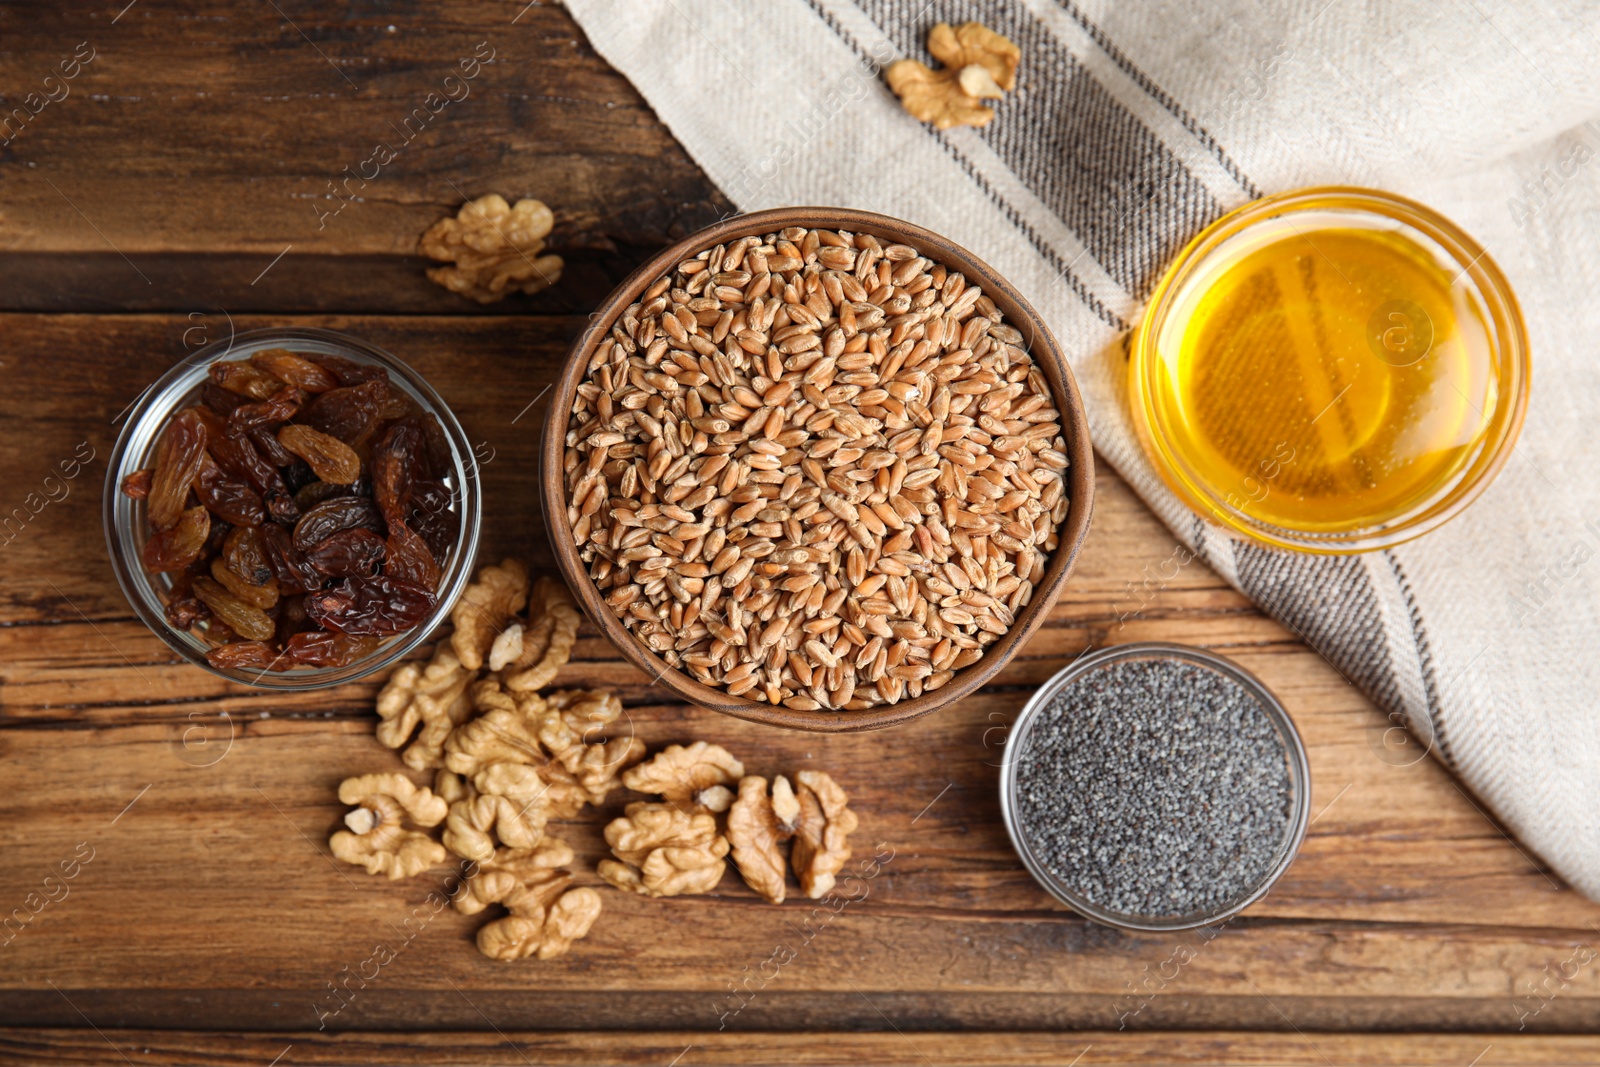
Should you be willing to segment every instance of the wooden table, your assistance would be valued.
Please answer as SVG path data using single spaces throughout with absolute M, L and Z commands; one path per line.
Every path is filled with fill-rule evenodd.
M 0 152 L 0 512 L 27 518 L 0 543 L 0 912 L 23 916 L 0 944 L 0 1061 L 312 1063 L 319 1062 L 692 1063 L 1263 1062 L 1547 1063 L 1600 1058 L 1596 943 L 1600 909 L 1555 882 L 1434 764 L 1385 756 L 1383 718 L 1324 661 L 1196 563 L 1179 567 L 1176 544 L 1112 472 L 1102 468 L 1096 521 L 1073 582 L 1044 630 L 988 691 L 910 727 L 868 736 L 809 736 L 754 727 L 671 702 L 589 631 L 561 683 L 617 687 L 647 742 L 717 739 L 759 768 L 827 767 L 859 797 L 861 848 L 894 854 L 864 899 L 835 914 L 763 904 L 730 875 L 714 895 L 654 902 L 610 892 L 595 932 L 561 961 L 495 964 L 473 950 L 474 920 L 423 905 L 447 871 L 393 884 L 334 863 L 325 842 L 343 814 L 334 789 L 345 775 L 399 766 L 374 739 L 373 683 L 290 697 L 246 690 L 178 662 L 132 615 L 112 579 L 99 524 L 105 464 L 125 408 L 173 360 L 232 329 L 309 323 L 351 331 L 411 360 L 453 405 L 484 459 L 486 560 L 518 552 L 548 567 L 532 463 L 542 394 L 593 304 L 646 252 L 730 210 L 626 82 L 598 58 L 559 8 L 516 4 L 343 5 L 347 19 L 305 3 L 115 1 L 111 6 L 0 6 L 0 87 L 9 110 L 29 92 L 69 94 L 28 116 Z M 1315 818 L 1300 858 L 1270 897 L 1211 938 L 1123 935 L 1079 920 L 1032 884 L 1005 839 L 995 793 L 1000 743 L 1029 690 L 1086 647 L 1152 638 L 1189 642 L 1228 653 L 1277 690 L 1310 742 Z M 428 224 L 482 192 L 540 196 L 555 207 L 569 274 L 554 291 L 481 310 L 426 282 L 413 246 Z M 482 42 L 496 60 L 365 188 L 337 184 Z M 602 851 L 595 819 L 567 829 L 587 870 Z M 381 941 L 397 954 L 374 978 L 351 980 Z M 748 980 L 782 943 L 797 953 L 774 977 Z M 95 57 L 64 84 L 53 70 L 91 48 Z M 62 461 L 89 456 L 75 479 L 50 478 Z M 77 857 L 76 878 L 45 884 L 53 868 Z

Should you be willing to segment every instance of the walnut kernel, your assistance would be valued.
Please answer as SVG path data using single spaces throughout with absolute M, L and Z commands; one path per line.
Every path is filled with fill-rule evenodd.
M 711 786 L 736 784 L 744 773 L 743 764 L 722 746 L 700 741 L 687 746 L 672 745 L 658 753 L 655 757 L 631 769 L 623 775 L 624 785 L 637 792 L 659 794 L 672 803 L 689 802 Z
M 1015 87 L 1021 50 L 1011 41 L 976 22 L 968 22 L 956 28 L 940 22 L 928 33 L 927 50 L 944 65 L 938 72 L 915 60 L 903 59 L 889 65 L 885 79 L 910 114 L 943 130 L 959 125 L 986 126 L 995 114 L 981 100 L 998 98 Z
M 625 815 L 606 826 L 605 838 L 617 859 L 600 861 L 596 869 L 602 878 L 617 888 L 653 897 L 708 893 L 715 888 L 725 870 L 729 843 L 717 830 L 715 817 L 705 812 L 688 813 L 670 803 L 637 802 L 627 806 Z
M 329 840 L 330 851 L 339 860 L 364 867 L 370 874 L 384 874 L 393 880 L 410 877 L 446 859 L 446 850 L 426 834 L 403 826 L 407 815 L 417 826 L 430 827 L 445 819 L 446 801 L 395 772 L 346 779 L 340 786 L 339 796 L 342 803 L 360 805 L 345 816 L 347 829 L 336 831 Z
M 857 816 L 847 807 L 848 795 L 825 771 L 803 770 L 798 773 L 800 813 L 791 854 L 792 865 L 806 895 L 813 899 L 822 898 L 833 888 L 837 875 L 851 855 L 847 837 L 859 826 Z
M 452 611 L 452 621 L 455 627 L 451 643 L 463 668 L 472 672 L 482 667 L 497 641 L 507 629 L 507 624 L 526 606 L 529 586 L 526 566 L 517 559 L 506 559 L 500 565 L 481 568 L 475 581 L 468 585 Z
M 534 294 L 558 282 L 564 265 L 559 255 L 540 255 L 553 225 L 553 213 L 542 202 L 532 199 L 519 200 L 514 208 L 498 194 L 489 194 L 464 204 L 455 217 L 439 220 L 420 239 L 420 251 L 431 258 L 452 264 L 428 269 L 429 278 L 448 289 L 487 305 L 515 292 Z

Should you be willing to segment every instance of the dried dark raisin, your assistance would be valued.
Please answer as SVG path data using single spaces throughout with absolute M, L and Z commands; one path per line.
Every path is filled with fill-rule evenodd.
M 265 520 L 266 512 L 261 496 L 244 481 L 231 477 L 214 462 L 209 454 L 204 454 L 204 463 L 194 485 L 196 496 L 213 514 L 236 526 L 256 526 Z
M 386 552 L 385 540 L 369 530 L 357 528 L 343 530 L 328 536 L 304 554 L 307 562 L 323 574 L 332 577 L 369 577 L 377 574 Z
M 300 355 L 284 349 L 268 349 L 251 354 L 250 360 L 252 364 L 282 381 L 296 386 L 308 392 L 321 393 L 337 387 L 341 382 L 330 370 Z
M 247 435 L 258 451 L 269 463 L 278 468 L 287 468 L 298 462 L 298 457 L 284 448 L 278 441 L 273 428 L 264 426 L 252 429 Z M 286 472 L 285 479 L 289 480 Z
M 363 487 L 359 480 L 355 485 L 339 485 L 318 481 L 313 481 L 296 491 L 294 499 L 302 514 L 325 500 L 338 496 L 371 495 L 362 491 Z
M 269 373 L 245 361 L 218 361 L 210 366 L 208 372 L 209 380 L 224 390 L 256 400 L 266 400 L 282 389 L 285 383 Z
M 175 523 L 184 509 L 191 486 L 202 465 L 207 445 L 208 433 L 199 409 L 189 408 L 178 414 L 166 428 L 157 447 L 151 486 L 147 499 L 147 516 L 156 529 L 166 529 Z
M 285 644 L 284 661 L 297 665 L 315 667 L 341 667 L 369 655 L 381 645 L 381 638 L 374 636 L 360 636 L 322 631 L 295 633 Z
M 403 523 L 409 508 L 423 453 L 423 436 L 419 420 L 409 417 L 397 420 L 387 428 L 372 449 L 371 466 L 375 502 L 391 526 Z
M 341 386 L 352 386 L 379 379 L 388 382 L 388 373 L 383 367 L 373 364 L 361 363 L 338 355 L 314 353 L 305 353 L 305 358 L 330 372 L 338 381 Z
M 283 655 L 262 641 L 237 641 L 215 647 L 208 651 L 206 658 L 213 667 L 226 670 L 249 670 L 264 671 L 274 666 Z
M 274 524 L 264 524 L 260 529 L 268 561 L 284 595 L 320 588 L 324 582 L 323 576 L 305 560 L 303 553 L 295 546 L 289 532 L 281 526 Z
M 446 434 L 436 415 L 428 411 L 419 418 L 424 439 L 426 464 L 425 477 L 437 480 L 446 478 L 453 474 L 454 462 L 453 452 Z
M 350 528 L 362 528 L 381 534 L 385 531 L 385 524 L 377 508 L 370 499 L 363 497 L 341 496 L 327 499 L 308 510 L 295 525 L 293 543 L 299 551 L 304 552 L 334 533 Z
M 378 426 L 379 416 L 387 401 L 389 390 L 386 380 L 376 379 L 356 385 L 332 390 L 317 397 L 307 406 L 299 420 L 317 430 L 334 437 L 353 447 L 359 447 L 367 441 Z
M 183 511 L 175 523 L 166 529 L 153 532 L 142 550 L 142 560 L 147 570 L 157 573 L 181 570 L 198 559 L 207 541 L 211 528 L 211 517 L 205 508 L 197 506 Z
M 454 493 L 440 481 L 424 480 L 417 483 L 413 497 L 409 525 L 422 537 L 436 561 L 442 564 L 458 539 L 460 523 L 459 515 L 451 509 L 455 501 Z
M 130 499 L 139 500 L 146 499 L 151 487 L 154 473 L 153 469 L 145 468 L 131 473 L 124 478 L 121 484 L 121 492 Z
M 199 395 L 201 403 L 207 409 L 223 416 L 227 415 L 240 405 L 247 402 L 249 398 L 222 388 L 211 381 L 202 384 Z
M 390 525 L 386 549 L 385 573 L 432 589 L 437 587 L 441 574 L 439 566 L 429 547 L 421 536 L 402 523 Z
M 307 399 L 307 393 L 294 386 L 285 386 L 268 399 L 242 405 L 228 415 L 228 424 L 231 432 L 244 433 L 256 428 L 284 422 L 298 414 Z
M 304 594 L 286 597 L 280 601 L 277 625 L 276 641 L 281 645 L 286 644 L 293 636 L 314 626 L 306 614 Z
M 344 579 L 329 589 L 306 596 L 307 615 L 326 629 L 348 634 L 385 636 L 402 632 L 418 625 L 428 617 L 436 603 L 436 595 L 431 589 L 386 575 L 362 579 Z

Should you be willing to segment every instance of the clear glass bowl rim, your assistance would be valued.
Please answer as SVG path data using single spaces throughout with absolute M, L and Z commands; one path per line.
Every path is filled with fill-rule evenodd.
M 138 617 L 175 653 L 212 674 L 246 686 L 277 691 L 299 691 L 326 688 L 363 678 L 395 662 L 419 645 L 447 618 L 462 590 L 470 580 L 477 553 L 481 527 L 481 498 L 475 454 L 455 415 L 436 391 L 407 363 L 377 345 L 338 331 L 309 327 L 246 330 L 213 343 L 178 361 L 144 391 L 128 414 L 110 458 L 102 499 L 102 518 L 108 553 L 121 590 Z M 438 606 L 422 624 L 390 640 L 368 656 L 341 667 L 305 668 L 280 673 L 217 669 L 205 659 L 206 646 L 196 638 L 175 632 L 167 622 L 155 582 L 142 571 L 137 531 L 119 519 L 132 513 L 132 503 L 120 493 L 121 482 L 150 454 L 168 417 L 199 383 L 182 384 L 196 369 L 236 353 L 245 354 L 271 347 L 291 347 L 298 342 L 312 342 L 332 347 L 354 359 L 384 366 L 423 402 L 424 409 L 438 417 L 456 462 L 462 528 L 441 583 Z M 142 438 L 146 448 L 134 456 L 131 445 Z
M 1305 745 L 1291 717 L 1276 696 L 1254 675 L 1226 657 L 1195 647 L 1166 642 L 1148 641 L 1108 647 L 1083 656 L 1052 676 L 1028 700 L 1011 726 L 1003 753 L 999 787 L 1003 819 L 1013 847 L 1036 882 L 1059 901 L 1090 920 L 1104 925 L 1135 932 L 1170 932 L 1197 928 L 1229 919 L 1265 896 L 1294 860 L 1302 844 L 1309 824 L 1311 777 Z M 1293 790 L 1288 832 L 1280 846 L 1279 856 L 1261 882 L 1249 892 L 1220 910 L 1183 916 L 1155 918 L 1122 914 L 1093 903 L 1059 881 L 1034 852 L 1020 826 L 1016 810 L 1017 777 L 1014 769 L 1035 719 L 1057 693 L 1090 672 L 1116 662 L 1138 658 L 1175 658 L 1217 671 L 1243 687 L 1259 701 L 1284 741 Z

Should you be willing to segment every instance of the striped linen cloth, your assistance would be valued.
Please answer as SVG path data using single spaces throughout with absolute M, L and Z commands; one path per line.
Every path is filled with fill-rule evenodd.
M 566 0 L 597 50 L 629 77 L 704 170 L 742 211 L 804 203 L 853 206 L 907 219 L 954 238 L 1006 275 L 1042 313 L 1073 361 L 1098 450 L 1199 558 L 1304 639 L 1381 707 L 1367 738 L 1375 759 L 1406 765 L 1432 752 L 1562 878 L 1600 900 L 1600 382 L 1600 85 L 1589 65 L 1600 52 L 1600 7 L 1578 1 L 1519 5 L 1483 0 L 1265 0 L 1221 3 L 1040 0 L 762 0 Z M 1322 183 L 1386 188 L 1436 207 L 1484 243 L 1518 291 L 1530 328 L 1535 368 L 1529 416 L 1516 452 L 1493 486 L 1466 514 L 1418 542 L 1355 557 L 1323 558 L 1270 550 L 1231 539 L 1177 502 L 1140 451 L 1128 417 L 1123 384 L 1128 331 L 1167 261 L 1208 222 L 1257 196 Z M 987 128 L 935 131 L 906 115 L 880 78 L 883 66 L 904 56 L 935 64 L 922 45 L 932 24 L 977 19 L 1022 47 L 1020 79 Z

